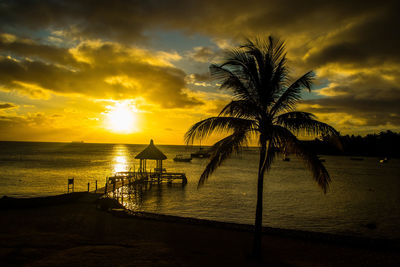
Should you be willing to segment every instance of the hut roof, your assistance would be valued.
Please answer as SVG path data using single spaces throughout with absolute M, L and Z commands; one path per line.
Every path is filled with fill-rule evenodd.
M 164 160 L 168 158 L 154 145 L 153 140 L 151 140 L 149 146 L 147 147 L 141 152 L 137 155 L 136 154 L 135 159 L 145 159 L 160 160 Z

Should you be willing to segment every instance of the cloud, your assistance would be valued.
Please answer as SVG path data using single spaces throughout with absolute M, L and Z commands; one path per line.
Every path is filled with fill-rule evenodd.
M 248 0 L 245 5 L 239 1 L 228 0 L 215 2 L 211 0 L 197 1 L 178 0 L 174 1 L 97 1 L 94 6 L 92 1 L 84 0 L 74 3 L 64 0 L 57 1 L 45 0 L 39 1 L 27 0 L 25 1 L 8 1 L 0 7 L 1 25 L 11 27 L 27 27 L 31 29 L 53 28 L 58 29 L 68 29 L 71 34 L 91 38 L 103 38 L 129 42 L 145 39 L 143 32 L 147 29 L 178 29 L 183 31 L 213 34 L 217 37 L 224 36 L 230 36 L 258 32 L 272 32 L 276 29 L 283 32 L 322 30 L 329 28 L 336 27 L 338 22 L 347 20 L 357 13 L 366 13 L 380 9 L 384 6 L 393 5 L 394 1 L 387 1 L 380 3 L 373 1 L 310 1 L 306 3 L 290 0 L 271 0 L 267 2 L 260 0 Z
M 46 141 L 70 141 L 69 139 L 78 134 L 79 130 L 79 127 L 68 127 L 64 118 L 57 115 L 47 115 L 41 111 L 36 113 L 29 113 L 25 115 L 0 115 L 0 140 L 10 140 L 39 141 L 37 140 Z
M 11 103 L 3 103 L 1 104 L 0 105 L 0 110 L 5 109 L 12 109 L 17 107 L 19 107 Z
M 141 97 L 167 108 L 191 106 L 201 104 L 200 100 L 188 96 L 186 92 L 185 72 L 173 66 L 168 60 L 178 60 L 180 56 L 175 53 L 157 52 L 153 53 L 148 50 L 125 46 L 116 43 L 96 41 L 84 42 L 71 49 L 62 49 L 46 45 L 41 45 L 34 42 L 23 42 L 23 48 L 18 48 L 21 41 L 14 39 L 3 46 L 3 51 L 10 53 L 8 57 L 0 57 L 0 83 L 4 90 L 17 90 L 33 98 L 41 98 L 46 99 L 50 97 L 49 92 L 60 94 L 79 94 L 99 98 L 126 99 Z M 25 58 L 32 56 L 35 58 Z M 47 53 L 50 49 L 51 53 Z
M 319 98 L 305 101 L 305 105 L 322 116 L 332 114 L 342 127 L 349 125 L 371 127 L 393 125 L 399 127 L 397 103 L 399 99 L 400 55 L 398 48 L 400 44 L 398 12 L 400 3 L 394 0 L 381 1 L 365 0 L 344 1 L 248 0 L 244 6 L 241 1 L 230 0 L 214 1 L 210 0 L 198 1 L 97 1 L 95 6 L 92 1 L 83 0 L 72 3 L 66 0 L 56 1 L 46 0 L 40 1 L 26 0 L 22 1 L 6 1 L 0 5 L 0 31 L 16 33 L 20 28 L 26 33 L 35 33 L 36 41 L 20 38 L 12 34 L 1 34 L 0 39 L 0 51 L 5 55 L 0 60 L 0 84 L 8 90 L 16 90 L 37 98 L 49 98 L 49 92 L 60 94 L 79 94 L 93 97 L 119 99 L 141 97 L 165 107 L 193 106 L 201 104 L 200 98 L 186 89 L 186 84 L 208 85 L 207 77 L 192 72 L 202 72 L 193 68 L 187 76 L 184 71 L 175 67 L 172 63 L 183 59 L 177 52 L 166 53 L 130 47 L 134 44 L 146 44 L 150 31 L 178 31 L 189 35 L 196 34 L 208 37 L 216 43 L 219 48 L 228 48 L 243 37 L 254 34 L 261 35 L 275 34 L 287 40 L 288 56 L 295 77 L 311 69 L 316 71 L 319 84 L 326 84 L 319 92 Z M 188 54 L 197 62 L 207 62 L 217 53 L 206 46 L 198 46 Z M 73 49 L 51 45 L 52 42 L 62 45 L 61 39 L 74 43 Z M 51 38 L 41 43 L 41 33 L 52 32 Z
M 397 11 L 400 6 L 385 6 L 378 8 L 374 13 L 369 15 L 359 16 L 341 29 L 335 32 L 331 33 L 316 41 L 314 47 L 310 49 L 309 54 L 305 57 L 306 61 L 309 65 L 320 66 L 327 64 L 338 63 L 353 67 L 363 67 L 367 65 L 371 66 L 376 64 L 381 65 L 395 62 L 399 62 L 400 58 L 397 48 L 400 44 L 400 36 L 398 32 L 399 23 L 395 23 L 398 13 Z
M 194 60 L 199 62 L 206 63 L 210 62 L 215 55 L 215 53 L 211 48 L 207 47 L 194 47 L 193 50 L 188 53 L 188 56 Z
M 38 113 L 29 113 L 26 115 L 0 115 L 0 119 L 1 125 L 7 125 L 7 127 L 16 127 L 14 126 L 23 127 L 40 127 L 46 125 L 50 125 L 53 121 L 50 116 L 46 116 L 45 114 L 41 112 L 36 112 Z M 5 129 L 7 129 L 3 127 L 0 127 L 0 128 Z
M 341 114 L 342 117 L 352 118 L 352 120 L 344 120 L 336 115 L 327 120 L 334 122 L 331 118 L 335 118 L 339 127 L 345 127 L 353 125 L 360 125 L 373 127 L 377 126 L 386 127 L 391 124 L 394 127 L 400 127 L 400 112 L 398 104 L 400 101 L 400 85 L 399 87 L 400 76 L 397 70 L 391 72 L 387 70 L 377 70 L 366 72 L 357 72 L 351 75 L 335 77 L 332 78 L 332 83 L 317 92 L 325 97 L 304 101 L 302 108 L 308 111 L 320 114 Z
M 0 26 L 3 30 L 25 28 L 35 31 L 46 29 L 54 33 L 61 32 L 63 37 L 74 37 L 78 40 L 99 39 L 112 40 L 129 44 L 146 41 L 149 37 L 145 33 L 150 30 L 176 30 L 190 34 L 198 33 L 209 36 L 223 47 L 227 47 L 230 40 L 254 34 L 275 34 L 288 39 L 288 46 L 292 52 L 290 56 L 301 57 L 307 54 L 306 61 L 311 68 L 333 61 L 348 62 L 358 61 L 365 62 L 372 58 L 384 60 L 390 60 L 393 56 L 398 59 L 396 48 L 399 41 L 397 13 L 400 6 L 399 1 L 391 0 L 381 2 L 369 0 L 365 1 L 358 0 L 350 1 L 313 1 L 301 2 L 294 0 L 248 0 L 244 6 L 240 1 L 225 0 L 216 2 L 211 0 L 197 1 L 97 1 L 95 6 L 92 1 L 84 0 L 73 3 L 69 1 L 55 1 L 45 0 L 41 1 L 28 0 L 24 1 L 8 1 L 0 7 Z M 208 47 L 198 47 L 194 52 L 198 60 L 203 61 L 213 54 Z
M 77 66 L 78 64 L 74 58 L 72 54 L 69 53 L 67 48 L 62 48 L 50 45 L 42 44 L 36 42 L 32 40 L 27 38 L 23 39 L 11 34 L 5 33 L 0 33 L 0 52 L 6 53 L 17 56 L 28 58 L 32 60 L 38 59 L 43 60 L 47 62 L 60 64 L 68 66 Z
M 194 73 L 189 75 L 188 74 L 185 78 L 185 80 L 188 84 L 197 85 L 195 86 L 209 87 L 213 85 L 211 83 L 210 85 L 211 78 L 209 73 Z

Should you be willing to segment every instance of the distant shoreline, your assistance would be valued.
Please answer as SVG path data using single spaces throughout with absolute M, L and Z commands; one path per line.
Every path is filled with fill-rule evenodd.
M 384 158 L 393 159 L 399 159 L 400 155 L 390 152 L 386 153 L 384 152 L 372 154 L 370 152 L 348 151 L 341 151 L 327 144 L 320 141 L 310 140 L 302 140 L 307 147 L 308 145 L 313 152 L 321 156 L 333 156 L 354 157 L 375 158 L 380 159 Z M 97 142 L 75 141 L 11 141 L 0 141 L 0 143 L 32 143 L 55 144 L 60 144 L 83 145 L 136 145 L 143 146 L 148 145 L 144 143 L 142 144 L 126 143 L 115 143 L 103 142 L 99 143 Z M 198 149 L 199 147 L 208 148 L 212 146 L 212 144 L 199 146 L 200 145 L 170 144 L 157 144 L 160 146 L 186 146 L 194 149 Z M 249 151 L 256 150 L 259 146 L 248 146 Z M 246 149 L 242 150 L 246 152 Z

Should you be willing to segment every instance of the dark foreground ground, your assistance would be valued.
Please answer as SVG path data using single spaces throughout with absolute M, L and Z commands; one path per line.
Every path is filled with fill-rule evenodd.
M 397 243 L 387 243 L 349 242 L 338 237 L 329 241 L 316 238 L 297 237 L 293 235 L 266 233 L 263 238 L 263 262 L 257 262 L 248 257 L 252 242 L 252 233 L 243 229 L 236 229 L 229 225 L 193 222 L 166 217 L 146 216 L 128 216 L 121 212 L 105 212 L 113 205 L 105 201 L 97 201 L 99 195 L 86 193 L 77 193 L 68 195 L 36 199 L 14 199 L 6 198 L 0 199 L 0 266 L 24 265 L 29 266 L 265 266 L 399 266 L 400 260 Z

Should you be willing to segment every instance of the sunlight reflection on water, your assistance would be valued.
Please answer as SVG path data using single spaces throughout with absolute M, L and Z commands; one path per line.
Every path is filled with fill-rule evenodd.
M 128 161 L 129 153 L 127 147 L 124 145 L 116 145 L 113 150 L 114 154 L 113 161 L 113 172 L 119 172 L 128 171 L 129 169 Z

